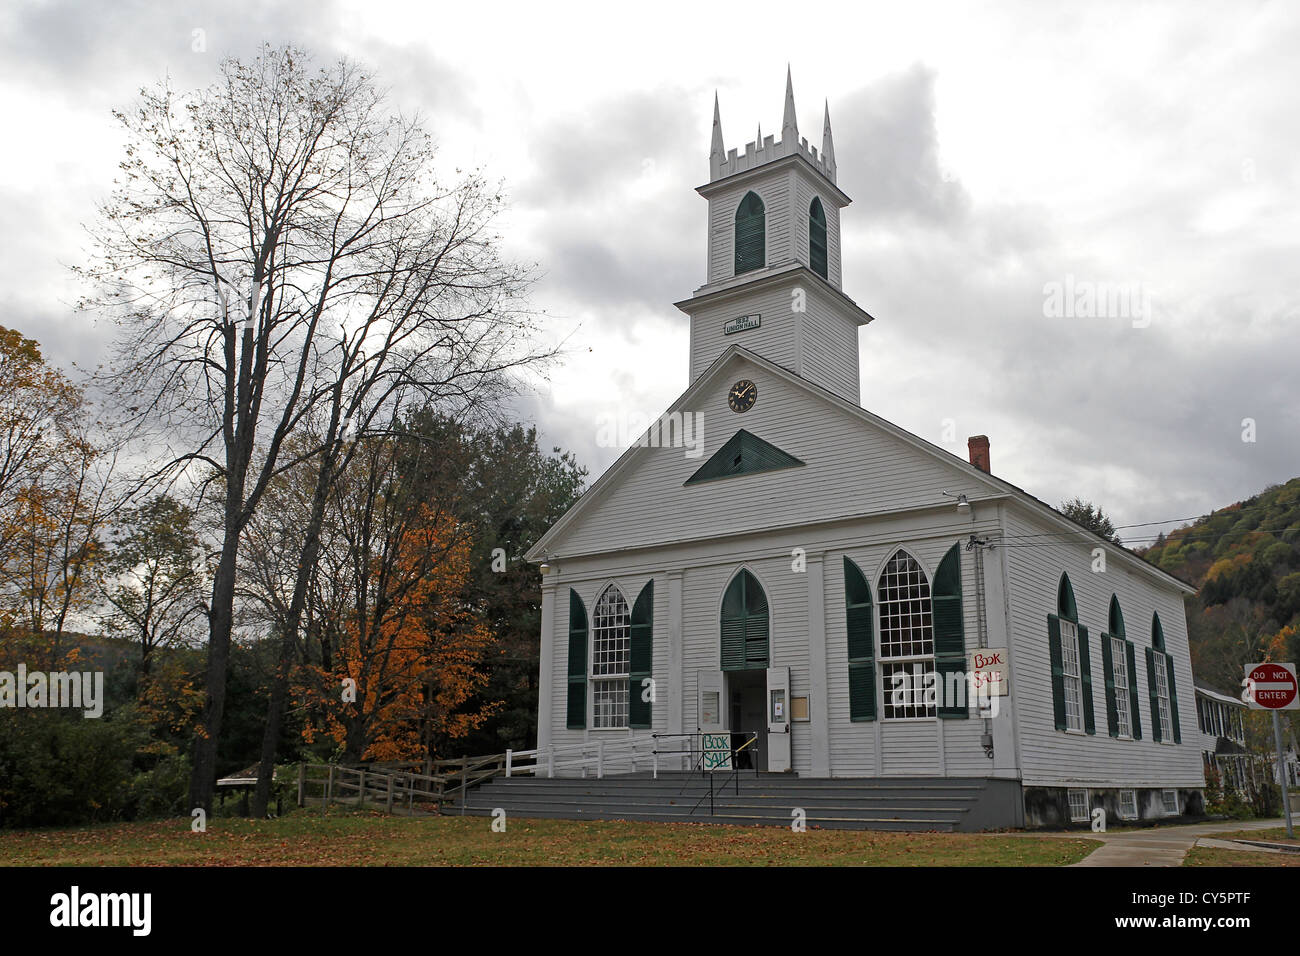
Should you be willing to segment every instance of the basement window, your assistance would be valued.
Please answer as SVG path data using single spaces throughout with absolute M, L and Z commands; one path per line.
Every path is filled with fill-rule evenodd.
M 1178 794 L 1176 789 L 1162 789 L 1162 798 L 1163 808 L 1166 814 L 1173 816 L 1179 815 L 1180 809 Z
M 1138 817 L 1138 811 L 1135 790 L 1120 790 L 1119 813 L 1120 819 L 1129 820 L 1136 820 Z
M 1088 791 L 1084 789 L 1068 789 L 1068 797 L 1071 823 L 1087 822 L 1089 818 L 1089 806 Z

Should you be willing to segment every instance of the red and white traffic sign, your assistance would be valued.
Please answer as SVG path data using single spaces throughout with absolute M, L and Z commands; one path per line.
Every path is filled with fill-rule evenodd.
M 1295 665 L 1291 663 L 1264 663 L 1246 665 L 1242 699 L 1253 709 L 1282 710 L 1300 709 L 1300 699 Z

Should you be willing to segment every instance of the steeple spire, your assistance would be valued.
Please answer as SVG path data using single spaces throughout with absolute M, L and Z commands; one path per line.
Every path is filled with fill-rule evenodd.
M 784 153 L 791 154 L 796 150 L 799 140 L 792 86 L 791 70 L 788 64 L 782 132 L 782 142 L 785 147 Z
M 716 159 L 720 161 L 725 155 L 725 150 L 721 127 L 719 104 L 717 92 L 715 90 L 715 101 L 712 128 L 712 141 L 710 155 L 711 160 Z
M 825 104 L 825 114 L 822 150 L 821 155 L 830 176 L 834 180 L 835 160 L 828 99 Z

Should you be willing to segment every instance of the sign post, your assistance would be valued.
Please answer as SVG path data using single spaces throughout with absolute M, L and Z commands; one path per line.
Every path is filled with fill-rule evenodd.
M 1285 764 L 1283 738 L 1279 711 L 1300 709 L 1300 696 L 1295 665 L 1290 663 L 1265 663 L 1246 666 L 1243 699 L 1251 709 L 1262 709 L 1271 710 L 1277 756 L 1277 768 L 1288 838 L 1294 838 Z

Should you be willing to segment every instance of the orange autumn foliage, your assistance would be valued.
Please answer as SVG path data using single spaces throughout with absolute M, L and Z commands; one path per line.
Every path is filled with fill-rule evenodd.
M 463 708 L 487 682 L 487 674 L 479 668 L 494 641 L 491 631 L 461 597 L 470 569 L 471 542 L 452 518 L 434 515 L 425 507 L 416 526 L 402 533 L 392 557 L 372 557 L 371 579 L 379 582 L 369 593 L 354 595 L 353 610 L 344 622 L 332 673 L 314 667 L 319 723 L 304 730 L 309 743 L 318 729 L 353 756 L 365 760 L 390 761 L 414 760 L 430 753 L 435 740 L 461 737 L 476 728 L 502 705 L 493 701 L 467 710 Z M 343 702 L 340 690 L 348 679 L 355 682 L 355 702 Z

